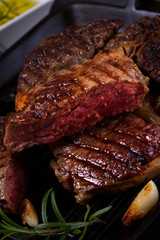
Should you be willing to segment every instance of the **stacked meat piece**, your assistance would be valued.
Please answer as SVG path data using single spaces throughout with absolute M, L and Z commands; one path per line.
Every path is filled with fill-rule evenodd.
M 26 168 L 25 164 L 27 160 L 27 155 L 23 153 L 19 153 L 11 154 L 11 152 L 4 146 L 3 142 L 5 126 L 7 119 L 7 117 L 0 117 L 0 206 L 2 206 L 5 210 L 13 213 L 17 213 L 18 212 L 18 208 L 25 193 L 27 185 Z
M 103 120 L 95 126 L 89 127 L 82 132 L 78 133 L 71 137 L 60 140 L 56 144 L 52 143 L 50 146 L 57 161 L 51 161 L 51 166 L 55 172 L 56 176 L 66 189 L 73 191 L 76 195 L 76 199 L 78 203 L 84 204 L 94 196 L 99 194 L 110 193 L 116 193 L 127 190 L 132 187 L 139 185 L 157 176 L 160 172 L 160 126 L 148 124 L 134 114 L 128 113 L 112 118 L 108 118 Z

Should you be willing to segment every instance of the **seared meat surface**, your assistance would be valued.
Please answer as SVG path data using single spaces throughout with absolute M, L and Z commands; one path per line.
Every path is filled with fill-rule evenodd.
M 93 58 L 96 52 L 97 51 L 103 48 L 108 39 L 124 24 L 124 20 L 110 20 L 102 19 L 91 23 L 68 27 L 64 33 L 60 33 L 56 35 L 53 35 L 44 40 L 42 43 L 30 52 L 26 60 L 22 71 L 19 76 L 18 81 L 18 86 L 16 100 L 16 110 L 18 110 L 24 106 L 23 94 L 25 94 L 32 88 L 38 84 L 45 81 L 55 73 L 63 68 L 68 68 L 72 65 L 76 64 L 80 64 L 86 60 Z
M 159 31 L 157 31 L 149 35 L 141 46 L 138 50 L 136 56 L 136 61 L 139 67 L 153 79 L 158 82 L 160 83 L 160 25 L 159 27 Z
M 9 150 L 8 150 L 4 147 L 3 142 L 5 126 L 6 118 L 4 117 L 0 117 L 0 206 L 4 208 L 5 210 L 13 213 L 17 213 L 19 205 L 21 202 L 22 198 L 24 195 L 26 188 L 26 184 L 25 167 L 23 166 L 24 162 L 24 157 L 21 153 L 15 154 L 11 154 Z
M 104 50 L 111 52 L 121 52 L 125 54 L 126 56 L 131 57 L 144 72 L 153 79 L 158 82 L 160 82 L 160 15 L 158 15 L 153 18 L 147 17 L 145 17 L 141 19 L 137 22 L 131 23 L 127 29 L 121 33 L 117 34 L 114 38 L 109 41 L 105 47 Z
M 126 57 L 119 53 L 100 53 L 92 60 L 88 60 L 84 64 L 74 66 L 68 70 L 63 71 L 55 75 L 26 94 L 29 104 L 25 107 L 14 114 L 10 118 L 6 127 L 5 138 L 4 140 L 6 147 L 12 151 L 20 151 L 25 148 L 42 143 L 50 143 L 66 135 L 70 135 L 85 128 L 86 127 L 94 124 L 106 116 L 112 116 L 127 111 L 132 111 L 140 107 L 143 99 L 148 90 L 147 86 L 148 78 L 145 78 L 131 59 Z
M 112 118 L 105 119 L 95 126 L 90 127 L 79 133 L 71 137 L 65 138 L 49 145 L 57 161 L 51 161 L 51 165 L 57 177 L 66 189 L 73 191 L 76 195 L 76 199 L 78 203 L 84 204 L 95 195 L 107 193 L 114 193 L 126 190 L 147 181 L 160 174 L 160 126 L 148 124 L 140 118 L 133 114 L 129 113 Z

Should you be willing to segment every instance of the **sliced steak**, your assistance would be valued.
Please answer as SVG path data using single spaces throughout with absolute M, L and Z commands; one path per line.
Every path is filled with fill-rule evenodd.
M 46 80 L 56 72 L 63 68 L 68 68 L 72 65 L 76 64 L 80 64 L 86 60 L 93 58 L 96 52 L 97 51 L 103 48 L 107 41 L 113 34 L 117 32 L 120 27 L 125 23 L 121 20 L 110 20 L 102 19 L 91 23 L 68 27 L 64 33 L 60 33 L 56 35 L 53 35 L 44 40 L 41 44 L 30 52 L 26 60 L 22 71 L 19 76 L 18 81 L 18 87 L 16 101 L 16 110 L 21 109 L 24 105 L 23 95 L 36 85 Z
M 5 138 L 5 146 L 12 151 L 19 151 L 25 148 L 42 143 L 50 143 L 66 135 L 70 135 L 85 128 L 90 125 L 92 125 L 106 116 L 112 116 L 125 111 L 132 111 L 140 107 L 145 94 L 148 92 L 147 83 L 149 78 L 145 78 L 132 60 L 118 53 L 113 53 L 109 54 L 105 53 L 99 53 L 93 60 L 89 60 L 84 63 L 85 64 L 73 66 L 70 70 L 65 70 L 50 78 L 26 94 L 29 104 L 25 107 L 14 114 L 10 118 L 6 127 Z
M 67 137 L 55 143 L 49 144 L 57 161 L 51 161 L 51 167 L 54 171 L 56 176 L 66 189 L 73 191 L 76 195 L 76 199 L 78 203 L 84 204 L 95 195 L 99 194 L 120 192 L 143 183 L 160 174 L 160 126 L 148 124 L 143 120 L 135 115 L 128 113 L 117 117 L 103 120 L 95 126 L 90 127 L 79 133 L 71 137 Z
M 17 213 L 19 205 L 20 204 L 26 190 L 26 177 L 25 173 L 26 169 L 23 165 L 24 161 L 24 157 L 22 153 L 15 154 L 11 154 L 9 150 L 8 150 L 4 147 L 3 142 L 5 126 L 6 119 L 4 117 L 0 117 L 0 206 L 4 208 L 5 210 L 13 213 Z
M 105 50 L 111 52 L 121 52 L 125 54 L 126 56 L 131 57 L 144 72 L 145 73 L 153 79 L 157 81 L 158 82 L 160 82 L 160 15 L 158 15 L 153 18 L 147 17 L 142 18 L 137 22 L 130 24 L 129 26 L 126 30 L 121 33 L 117 34 L 114 38 L 109 41 L 104 49 Z

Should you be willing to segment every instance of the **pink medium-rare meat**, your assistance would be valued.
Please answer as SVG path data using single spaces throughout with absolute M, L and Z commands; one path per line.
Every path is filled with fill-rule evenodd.
M 55 34 L 51 36 L 46 39 L 38 46 L 31 51 L 25 61 L 22 71 L 19 76 L 18 81 L 18 86 L 16 100 L 16 111 L 23 107 L 26 103 L 24 101 L 23 96 L 32 88 L 40 83 L 45 81 L 55 73 L 60 70 L 65 68 L 69 68 L 71 65 L 83 63 L 86 60 L 93 58 L 95 54 L 98 50 L 102 49 L 106 43 L 118 30 L 125 22 L 122 20 L 113 20 L 101 19 L 96 21 L 85 24 L 75 26 L 71 26 L 66 29 L 64 33 Z
M 84 205 L 87 202 L 94 196 L 99 194 L 116 193 L 127 190 L 145 182 L 159 175 L 160 173 L 160 126 L 148 124 L 143 120 L 132 113 L 128 113 L 112 118 L 107 118 L 103 120 L 95 126 L 89 127 L 82 132 L 78 133 L 73 136 L 64 138 L 55 143 L 51 143 L 50 147 L 56 159 L 51 161 L 51 167 L 54 171 L 58 179 L 63 185 L 67 189 L 74 192 L 77 202 Z
M 69 70 L 65 70 L 50 78 L 26 94 L 29 104 L 18 112 L 12 115 L 7 124 L 6 129 L 4 142 L 6 147 L 12 151 L 20 151 L 24 148 L 43 143 L 49 143 L 59 139 L 65 135 L 70 135 L 83 129 L 90 125 L 93 125 L 104 117 L 109 116 L 113 116 L 119 113 L 132 111 L 140 107 L 145 94 L 148 92 L 147 84 L 148 82 L 148 78 L 144 77 L 132 60 L 119 53 L 99 53 L 93 60 L 89 60 L 81 65 L 75 65 Z
M 7 211 L 14 213 L 18 213 L 18 208 L 20 204 L 26 190 L 26 181 L 25 168 L 23 165 L 24 161 L 24 157 L 21 153 L 11 154 L 11 152 L 4 147 L 3 142 L 5 128 L 6 118 L 4 117 L 0 117 L 0 206 Z

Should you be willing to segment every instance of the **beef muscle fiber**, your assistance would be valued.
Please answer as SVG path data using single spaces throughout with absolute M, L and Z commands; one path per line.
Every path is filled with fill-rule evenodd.
M 24 161 L 24 157 L 22 153 L 11 154 L 8 150 L 4 147 L 3 142 L 5 127 L 6 118 L 4 117 L 0 117 L 0 206 L 7 211 L 14 213 L 18 213 L 18 208 L 20 204 L 26 190 L 26 171 L 24 166 L 23 165 Z
M 30 90 L 26 95 L 26 99 L 28 99 L 29 104 L 16 113 L 9 119 L 6 129 L 4 142 L 6 147 L 12 151 L 19 151 L 25 148 L 42 143 L 50 143 L 66 135 L 70 135 L 85 128 L 90 125 L 94 125 L 98 121 L 107 116 L 112 116 L 125 111 L 132 111 L 140 107 L 145 94 L 148 92 L 147 83 L 149 79 L 144 77 L 138 68 L 131 59 L 119 53 L 98 53 L 93 60 L 89 60 L 81 65 L 76 65 L 67 70 L 63 70 L 35 88 Z
M 89 127 L 82 132 L 78 133 L 73 136 L 59 140 L 56 144 L 52 143 L 50 146 L 57 161 L 51 160 L 51 166 L 54 170 L 57 177 L 66 189 L 74 191 L 78 203 L 84 204 L 95 195 L 107 193 L 117 193 L 138 185 L 143 183 L 159 175 L 160 173 L 160 126 L 148 124 L 143 120 L 135 115 L 128 113 L 112 118 L 103 120 L 95 126 Z

